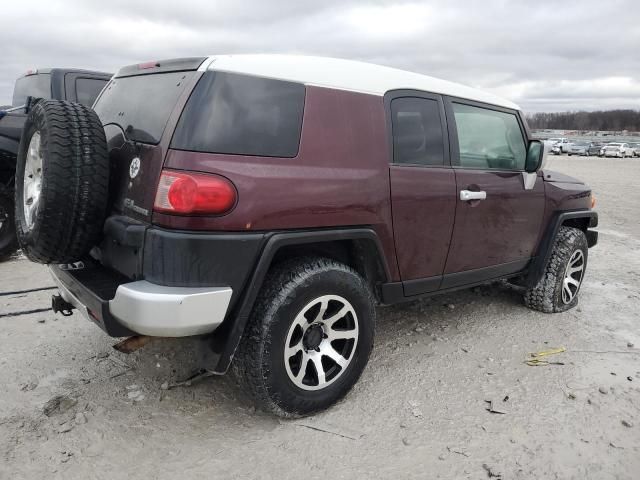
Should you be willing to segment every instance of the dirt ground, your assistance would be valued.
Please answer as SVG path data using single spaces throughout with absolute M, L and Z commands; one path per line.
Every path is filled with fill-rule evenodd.
M 302 420 L 284 421 L 255 411 L 229 375 L 173 387 L 203 364 L 203 345 L 197 340 L 174 340 L 154 343 L 128 357 L 111 349 L 115 342 L 79 315 L 64 317 L 40 310 L 49 307 L 50 290 L 9 293 L 52 286 L 46 269 L 20 258 L 0 264 L 0 363 L 0 479 L 39 478 L 162 478 L 350 479 L 359 478 L 428 479 L 434 478 L 573 479 L 637 479 L 640 468 L 640 281 L 640 159 L 554 158 L 550 167 L 585 179 L 595 189 L 600 217 L 600 244 L 590 252 L 589 265 L 578 308 L 562 314 L 547 315 L 525 309 L 520 292 L 502 283 L 393 307 L 379 308 L 375 351 L 361 380 L 344 401 L 324 413 Z M 524 363 L 529 353 L 562 346 L 568 350 L 550 358 L 563 364 L 531 367 Z M 489 413 L 487 399 L 504 414 Z

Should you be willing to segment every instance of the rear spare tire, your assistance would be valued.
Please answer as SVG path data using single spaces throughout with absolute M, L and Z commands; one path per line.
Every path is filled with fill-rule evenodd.
M 69 263 L 77 260 L 86 254 L 99 239 L 106 214 L 108 201 L 109 163 L 105 134 L 101 123 L 96 113 L 88 107 L 75 103 L 51 100 L 38 101 L 31 111 L 24 126 L 17 158 L 15 196 L 17 237 L 24 253 L 33 261 L 41 263 Z

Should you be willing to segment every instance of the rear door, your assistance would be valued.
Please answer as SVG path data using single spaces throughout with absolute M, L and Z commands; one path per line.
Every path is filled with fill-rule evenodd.
M 155 193 L 171 134 L 186 100 L 199 76 L 196 71 L 179 71 L 142 73 L 126 66 L 125 73 L 112 79 L 102 92 L 94 106 L 105 128 L 111 164 L 111 202 L 113 211 L 143 221 L 150 221 Z
M 447 99 L 447 113 L 452 149 L 452 165 L 455 171 L 457 190 L 455 223 L 442 288 L 473 283 L 519 271 L 523 268 L 534 254 L 541 226 L 544 209 L 544 187 L 542 178 L 537 175 L 524 173 L 527 145 L 524 127 L 517 112 L 492 106 L 454 99 Z
M 442 98 L 438 95 L 420 94 L 409 91 L 399 91 L 387 96 L 387 111 L 390 119 L 392 136 L 392 163 L 390 173 L 393 224 L 397 258 L 405 295 L 409 296 L 436 290 L 439 288 L 449 246 L 456 204 L 456 189 L 454 171 L 450 168 L 448 137 Z

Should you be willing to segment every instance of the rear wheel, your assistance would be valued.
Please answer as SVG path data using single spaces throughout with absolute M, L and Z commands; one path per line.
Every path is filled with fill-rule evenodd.
M 582 230 L 564 226 L 559 229 L 548 264 L 543 276 L 535 286 L 525 292 L 525 303 L 530 308 L 547 313 L 561 312 L 575 307 L 578 302 L 578 295 L 586 270 L 588 254 L 588 246 L 586 236 Z
M 310 258 L 305 260 L 284 264 L 269 275 L 256 304 L 234 362 L 234 369 L 239 379 L 247 388 L 261 408 L 281 416 L 301 416 L 327 408 L 343 397 L 357 381 L 366 365 L 373 345 L 375 317 L 374 303 L 367 283 L 354 271 L 346 265 L 328 259 Z

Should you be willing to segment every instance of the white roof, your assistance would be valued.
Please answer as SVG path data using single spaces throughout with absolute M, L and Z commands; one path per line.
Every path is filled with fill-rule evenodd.
M 240 54 L 236 55 L 212 55 L 201 65 L 200 70 L 211 70 L 231 72 L 297 82 L 324 87 L 355 91 L 376 95 L 384 95 L 388 90 L 405 89 L 418 90 L 452 96 L 519 110 L 518 106 L 510 101 L 474 88 L 424 75 L 383 66 L 358 61 L 321 57 L 294 55 L 264 54 Z

